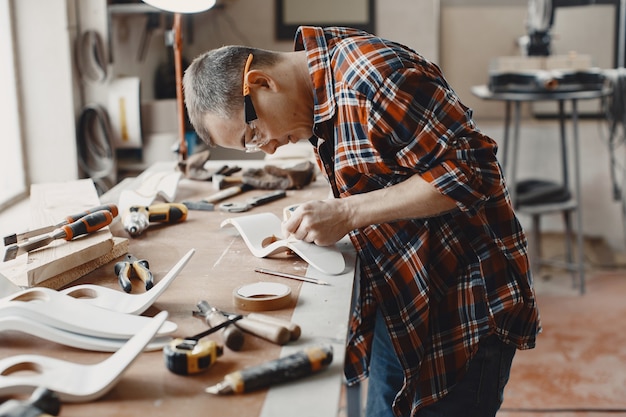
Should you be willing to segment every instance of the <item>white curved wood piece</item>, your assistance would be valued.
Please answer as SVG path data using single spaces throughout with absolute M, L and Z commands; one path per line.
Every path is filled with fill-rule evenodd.
M 0 319 L 0 332 L 9 331 L 19 332 L 67 346 L 79 349 L 102 352 L 114 352 L 120 349 L 127 341 L 126 339 L 114 339 L 89 336 L 63 330 L 42 324 L 38 322 L 24 317 L 14 316 L 2 316 Z M 162 349 L 165 345 L 171 341 L 171 337 L 166 336 L 164 337 L 156 337 L 146 346 L 145 351 L 154 351 Z
M 59 292 L 96 306 L 107 309 L 123 313 L 139 315 L 149 308 L 153 303 L 168 287 L 188 262 L 195 252 L 195 248 L 186 253 L 171 270 L 148 291 L 138 294 L 132 294 L 97 285 L 87 284 L 72 286 L 60 291 Z
M 144 327 L 151 319 L 147 317 L 121 313 L 97 307 L 57 292 L 34 287 L 27 292 L 13 295 L 0 300 L 0 317 L 16 316 L 23 317 L 42 324 L 63 330 L 90 336 L 117 339 L 129 339 Z M 161 327 L 158 334 L 160 337 L 172 334 L 178 328 L 175 323 L 167 321 Z
M 336 275 L 342 273 L 345 268 L 345 261 L 341 252 L 336 246 L 321 246 L 295 239 L 282 239 L 281 220 L 272 213 L 259 213 L 250 215 L 230 218 L 223 221 L 220 226 L 232 225 L 237 229 L 247 246 L 254 256 L 261 258 L 268 257 L 277 253 L 291 250 L 312 266 L 327 275 Z
M 167 311 L 162 311 L 153 318 L 148 320 L 147 324 L 120 349 L 108 358 L 100 363 L 90 365 L 78 364 L 45 356 L 28 354 L 13 356 L 0 360 L 0 396 L 6 396 L 32 393 L 38 387 L 45 387 L 59 395 L 62 402 L 88 402 L 99 398 L 113 388 L 124 372 L 144 349 L 167 319 Z

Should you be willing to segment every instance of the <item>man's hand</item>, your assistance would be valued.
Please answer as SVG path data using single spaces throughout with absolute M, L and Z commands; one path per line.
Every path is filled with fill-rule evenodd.
M 315 243 L 321 246 L 328 246 L 335 243 L 352 230 L 370 225 L 394 221 L 402 219 L 430 217 L 458 209 L 455 201 L 443 195 L 430 184 L 416 174 L 401 183 L 383 189 L 342 198 L 308 202 L 300 205 L 282 225 L 282 231 L 285 237 L 292 235 L 298 239 Z
M 346 205 L 344 199 L 330 199 L 319 201 L 310 201 L 299 205 L 292 213 L 289 219 L 283 222 L 282 227 L 282 232 L 285 237 L 293 236 L 297 239 L 316 244 L 320 246 L 329 246 L 334 244 L 345 236 L 352 229 Z

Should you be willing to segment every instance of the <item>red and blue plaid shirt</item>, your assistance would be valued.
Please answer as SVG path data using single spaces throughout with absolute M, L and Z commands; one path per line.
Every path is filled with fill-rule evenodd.
M 497 144 L 478 130 L 471 117 L 471 110 L 464 106 L 436 66 L 406 47 L 354 29 L 301 27 L 296 35 L 295 50 L 306 50 L 310 74 L 314 85 L 316 154 L 335 194 L 339 198 L 389 187 L 418 174 L 456 202 L 459 210 L 427 218 L 403 219 L 388 223 L 371 225 L 351 232 L 350 237 L 359 255 L 361 280 L 358 298 L 350 323 L 345 372 L 349 383 L 366 378 L 376 309 L 380 309 L 384 317 L 396 352 L 405 372 L 405 384 L 394 403 L 397 410 L 406 415 L 443 397 L 463 375 L 481 337 L 495 333 L 505 342 L 522 349 L 533 348 L 540 323 L 528 262 L 526 238 L 513 210 L 496 155 Z

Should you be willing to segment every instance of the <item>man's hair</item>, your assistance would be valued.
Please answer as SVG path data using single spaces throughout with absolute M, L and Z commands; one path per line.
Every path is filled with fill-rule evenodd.
M 186 106 L 190 121 L 200 138 L 209 145 L 214 144 L 203 121 L 204 115 L 208 113 L 214 114 L 224 118 L 230 117 L 243 108 L 243 71 L 248 56 L 252 53 L 254 57 L 251 67 L 266 67 L 274 64 L 278 61 L 279 53 L 242 46 L 227 46 L 209 51 L 197 57 L 185 71 L 183 83 Z

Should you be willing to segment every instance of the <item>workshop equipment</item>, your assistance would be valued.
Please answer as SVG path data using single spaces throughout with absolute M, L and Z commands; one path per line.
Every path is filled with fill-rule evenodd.
M 7 247 L 5 252 L 4 261 L 12 260 L 22 254 L 38 249 L 47 245 L 58 239 L 64 239 L 68 241 L 80 236 L 89 234 L 99 230 L 111 223 L 113 219 L 113 214 L 107 210 L 100 210 L 89 214 L 72 223 L 63 226 L 46 235 L 36 239 L 13 245 Z
M 225 165 L 218 169 L 211 175 L 210 179 L 215 190 L 220 190 L 234 185 L 238 185 L 242 183 L 241 177 L 231 177 L 232 174 L 239 172 L 242 168 L 238 166 L 231 166 Z
M 123 261 L 117 262 L 114 267 L 114 271 L 118 279 L 119 284 L 126 293 L 130 293 L 132 286 L 130 279 L 136 277 L 143 281 L 145 286 L 146 291 L 150 290 L 154 285 L 154 278 L 152 273 L 149 269 L 149 264 L 147 260 L 143 259 L 140 260 L 131 254 L 127 254 Z
M 294 323 L 267 315 L 254 313 L 250 313 L 232 326 L 239 330 L 279 345 L 283 345 L 292 340 L 297 340 L 301 334 L 300 326 Z M 221 323 L 226 318 L 234 316 L 233 313 L 226 312 L 210 306 L 205 300 L 198 302 L 199 311 L 192 312 L 196 316 L 207 317 L 205 312 L 209 312 L 213 315 L 210 319 L 215 321 L 209 322 L 209 318 L 207 318 L 207 323 Z M 241 334 L 241 343 L 243 343 L 243 334 Z M 224 341 L 228 340 L 225 334 Z M 222 315 L 221 319 L 217 314 Z M 235 336 L 229 336 L 234 339 Z
M 215 342 L 211 340 L 207 341 L 200 341 L 200 339 L 224 328 L 243 318 L 241 315 L 234 315 L 218 325 L 198 334 L 184 339 L 180 338 L 176 338 L 163 348 L 164 358 L 166 366 L 171 372 L 181 375 L 187 375 L 201 372 L 209 368 L 223 353 L 223 348 Z
M 328 282 L 315 278 L 306 277 L 304 276 L 287 273 L 278 271 L 274 271 L 263 268 L 255 268 L 255 272 L 276 276 L 297 280 L 305 282 L 308 282 L 320 285 L 330 285 Z
M 234 185 L 236 186 L 229 187 L 211 195 L 201 200 L 201 201 L 209 203 L 215 203 L 221 201 L 225 199 L 242 193 L 253 189 L 254 187 L 246 184 Z
M 106 205 L 101 205 L 87 210 L 80 213 L 68 216 L 62 221 L 60 223 L 31 230 L 16 234 L 9 235 L 4 237 L 4 246 L 15 244 L 26 240 L 32 237 L 51 232 L 65 225 L 75 222 L 89 214 L 102 210 L 109 210 L 114 218 L 118 215 L 118 207 L 114 204 L 108 204 Z
M 224 203 L 220 204 L 220 210 L 222 211 L 234 213 L 239 212 L 244 212 L 249 210 L 255 207 L 286 197 L 286 192 L 283 190 L 278 190 L 270 193 L 259 196 L 248 198 L 245 203 Z
M 192 315 L 203 317 L 206 323 L 211 327 L 215 327 L 228 320 L 228 316 L 224 314 L 216 308 L 211 306 L 207 301 L 203 300 L 197 303 L 198 311 L 194 311 Z M 222 339 L 225 346 L 234 351 L 238 351 L 242 348 L 244 341 L 244 335 L 241 329 L 235 326 L 226 326 L 221 332 Z
M 57 395 L 53 392 L 44 387 L 38 387 L 31 395 L 28 400 L 23 401 L 12 399 L 6 401 L 0 405 L 0 416 L 5 417 L 37 417 L 58 416 L 61 408 L 61 403 Z
M 280 167 L 271 165 L 267 165 L 262 168 L 249 168 L 243 173 L 241 181 L 258 189 L 300 189 L 314 181 L 315 177 L 315 165 L 309 161 L 305 161 L 289 167 Z
M 213 386 L 207 387 L 205 391 L 212 394 L 236 394 L 245 393 L 264 388 L 277 384 L 299 379 L 313 374 L 327 368 L 333 358 L 332 346 L 310 347 L 291 355 L 228 374 L 224 377 L 223 381 Z
M 125 230 L 133 237 L 139 236 L 142 233 L 149 227 L 151 223 L 162 223 L 171 224 L 181 222 L 186 220 L 188 212 L 188 208 L 184 204 L 176 203 L 160 203 L 148 206 L 133 206 L 129 207 L 128 211 L 123 218 L 123 225 Z

